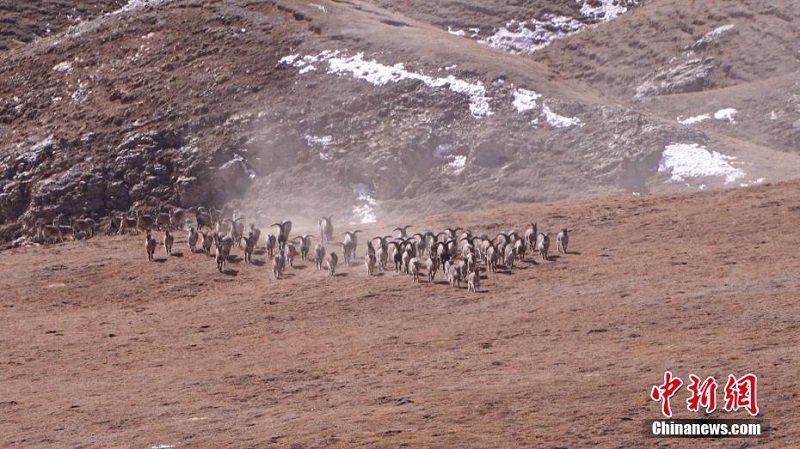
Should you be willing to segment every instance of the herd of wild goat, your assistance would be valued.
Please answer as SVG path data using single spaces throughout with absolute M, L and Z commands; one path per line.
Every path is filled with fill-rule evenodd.
M 171 255 L 175 239 L 173 232 L 184 229 L 190 214 L 194 215 L 196 225 L 189 227 L 187 240 L 190 251 L 210 255 L 213 247 L 218 271 L 225 270 L 234 247 L 242 248 L 244 263 L 252 263 L 252 254 L 257 247 L 263 249 L 272 261 L 272 272 L 275 279 L 281 279 L 288 264 L 290 268 L 297 257 L 315 262 L 317 270 L 322 271 L 324 267 L 332 277 L 340 260 L 336 252 L 327 252 L 325 244 L 333 244 L 334 232 L 332 216 L 322 217 L 318 220 L 319 242 L 311 251 L 312 235 L 303 235 L 290 238 L 293 223 L 287 220 L 269 225 L 276 228 L 276 234 L 266 234 L 261 247 L 261 229 L 254 224 L 246 228 L 244 219 L 235 212 L 227 214 L 217 210 L 197 207 L 186 210 L 178 209 L 171 212 L 139 213 L 132 217 L 124 214 L 111 218 L 105 233 L 145 233 L 145 247 L 148 259 L 152 261 L 159 242 L 151 234 L 155 231 L 163 232 L 163 245 L 167 255 Z M 394 271 L 409 274 L 414 282 L 418 282 L 424 270 L 429 282 L 433 282 L 437 272 L 441 269 L 452 287 L 459 286 L 466 281 L 468 291 L 477 292 L 480 287 L 480 264 L 493 273 L 500 267 L 511 272 L 516 260 L 522 260 L 529 248 L 547 261 L 550 244 L 550 233 L 539 233 L 537 223 L 532 223 L 522 234 L 515 231 L 501 232 L 492 238 L 484 233 L 477 235 L 458 227 L 445 229 L 439 232 L 429 231 L 408 235 L 409 225 L 395 228 L 397 236 L 378 236 L 366 241 L 364 262 L 368 276 L 385 271 L 389 263 L 393 263 Z M 64 237 L 70 235 L 76 240 L 94 237 L 96 225 L 91 218 L 73 220 L 72 225 L 60 225 L 60 218 L 49 226 L 41 220 L 36 223 L 37 239 L 42 243 L 63 241 Z M 349 267 L 356 256 L 359 229 L 342 233 L 341 252 L 344 264 Z M 566 253 L 569 241 L 568 228 L 563 228 L 556 236 L 557 251 Z

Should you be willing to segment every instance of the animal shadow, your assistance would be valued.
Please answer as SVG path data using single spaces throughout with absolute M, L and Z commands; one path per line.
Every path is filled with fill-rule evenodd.
M 302 270 L 307 268 L 307 265 L 295 265 L 291 268 L 295 269 L 299 269 Z
M 258 259 L 254 259 L 256 260 L 251 260 L 251 264 L 258 267 L 261 267 L 265 265 L 265 261 Z
M 155 262 L 161 263 L 165 263 L 167 260 L 167 258 L 154 257 L 152 261 Z
M 170 255 L 173 257 L 183 258 L 183 252 L 174 252 Z
M 238 276 L 239 271 L 238 270 L 225 268 L 225 269 L 222 270 L 222 274 L 229 276 L 234 276 L 232 277 Z
M 334 277 L 347 277 L 348 275 L 348 273 L 339 272 L 334 274 Z

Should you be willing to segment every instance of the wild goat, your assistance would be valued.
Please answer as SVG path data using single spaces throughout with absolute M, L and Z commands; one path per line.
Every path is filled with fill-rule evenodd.
M 539 253 L 544 260 L 549 260 L 548 255 L 550 240 L 549 233 L 541 233 L 537 236 L 535 250 Z
M 334 231 L 332 221 L 332 215 L 328 215 L 330 216 L 320 218 L 318 224 L 321 242 L 326 243 L 330 243 L 333 237 L 333 233 Z
M 429 282 L 434 282 L 435 275 L 438 269 L 438 264 L 437 259 L 428 256 L 425 263 Z
M 157 212 L 154 218 L 154 226 L 156 230 L 167 229 L 171 226 L 171 217 L 169 213 L 165 212 Z
M 286 244 L 290 233 L 292 228 L 292 221 L 285 220 L 279 223 L 274 223 L 270 226 L 276 226 L 280 229 L 277 238 L 277 242 L 280 249 L 285 249 Z
M 407 229 L 413 225 L 403 225 L 405 226 L 400 226 L 393 229 L 393 233 L 395 231 L 399 231 L 398 234 L 398 238 L 405 239 L 408 237 L 407 234 Z
M 457 263 L 449 264 L 449 262 L 446 270 L 449 282 L 452 287 L 456 287 L 460 288 L 460 283 L 463 279 L 463 266 Z
M 278 254 L 273 257 L 273 267 L 272 269 L 273 275 L 276 280 L 281 279 L 284 270 L 286 265 L 286 261 L 285 256 L 283 250 L 280 250 Z
M 216 255 L 215 258 L 217 266 L 219 271 L 222 272 L 224 267 L 226 267 L 230 254 L 231 248 L 233 247 L 234 243 L 233 239 L 229 236 L 225 236 L 224 238 L 221 238 L 215 234 Z
M 109 219 L 104 229 L 105 235 L 110 235 L 115 234 L 119 231 L 120 227 L 121 219 L 119 215 L 113 215 L 113 214 L 109 216 Z
M 64 225 L 59 225 L 58 227 L 60 232 L 62 236 L 62 238 L 64 238 L 69 235 L 73 235 L 73 240 L 75 240 L 75 238 L 73 234 L 73 230 L 72 226 Z
M 146 235 L 145 247 L 146 249 L 148 260 L 150 261 L 154 260 L 154 254 L 157 244 L 156 239 L 151 236 L 149 231 Z
M 377 260 L 378 267 L 381 273 L 385 272 L 386 267 L 388 259 L 388 253 L 385 248 L 379 247 L 376 251 L 375 255 Z
M 473 292 L 477 293 L 480 286 L 480 269 L 478 268 L 474 271 L 470 272 L 467 276 L 466 280 L 468 285 L 468 292 Z
M 244 217 L 240 217 L 233 220 L 231 226 L 231 235 L 234 241 L 236 246 L 241 246 L 241 241 L 244 236 L 245 225 L 244 222 Z
M 198 242 L 199 237 L 198 233 L 194 227 L 190 227 L 190 229 L 188 235 L 188 246 L 191 252 L 193 253 L 195 252 L 195 248 Z
M 377 259 L 375 254 L 371 253 L 369 253 L 365 258 L 365 268 L 366 266 L 368 276 L 372 276 L 374 273 L 375 268 L 377 264 Z
M 141 213 L 143 212 L 139 211 L 137 217 L 136 227 L 139 231 L 144 232 L 151 232 L 153 228 L 154 222 L 154 218 L 152 215 Z
M 348 232 L 343 233 L 344 237 L 342 245 L 343 249 L 346 247 L 351 249 L 353 253 L 349 254 L 345 253 L 344 255 L 345 259 L 345 263 L 349 265 L 349 261 L 351 256 L 356 258 L 357 237 L 357 233 L 364 232 L 360 230 L 354 230 L 356 231 Z
M 531 227 L 526 230 L 524 236 L 527 243 L 530 248 L 534 251 L 536 251 L 536 244 L 538 236 L 538 223 L 531 223 Z
M 233 224 L 233 219 L 225 219 L 217 222 L 214 229 L 216 234 L 221 235 L 226 235 L 232 232 Z
M 419 259 L 415 258 L 411 258 L 408 262 L 408 267 L 409 273 L 412 277 L 412 282 L 419 282 L 420 263 Z
M 327 255 L 326 260 L 329 275 L 334 276 L 337 263 L 338 263 L 338 256 L 333 252 L 332 252 Z
M 167 255 L 171 255 L 172 253 L 172 248 L 174 241 L 174 236 L 172 235 L 171 234 L 169 230 L 165 230 L 164 240 L 163 242 Z
M 298 256 L 298 252 L 294 244 L 290 243 L 286 246 L 286 253 L 285 255 L 287 263 L 288 261 L 289 266 L 293 268 L 293 260 Z
M 170 221 L 173 228 L 179 230 L 183 230 L 186 217 L 186 212 L 181 209 L 175 209 L 170 215 Z
M 319 272 L 322 270 L 323 263 L 325 259 L 326 252 L 325 247 L 321 244 L 317 244 L 315 247 L 314 253 L 316 268 Z
M 308 255 L 310 250 L 311 240 L 312 236 L 307 234 L 300 236 L 294 238 L 293 241 L 297 241 L 299 238 L 300 244 L 300 252 L 301 260 L 305 261 L 308 260 Z
M 72 230 L 74 236 L 80 232 L 85 232 L 88 237 L 93 237 L 95 229 L 95 223 L 93 219 L 89 218 L 82 219 L 78 219 L 73 221 Z
M 267 250 L 268 257 L 273 257 L 274 251 L 277 245 L 277 240 L 275 236 L 271 234 L 269 234 L 266 238 L 265 246 L 266 252 Z
M 410 262 L 412 259 L 412 257 L 408 248 L 406 248 L 403 252 L 401 256 L 401 271 L 407 274 L 410 274 Z
M 195 213 L 197 228 L 199 232 L 205 227 L 209 228 L 209 230 L 213 230 L 212 223 L 213 225 L 213 220 L 210 212 L 206 210 L 203 206 L 190 208 L 190 211 Z
M 52 241 L 54 243 L 59 242 L 63 242 L 63 237 L 61 231 L 59 227 L 55 225 L 46 225 L 42 219 L 41 219 L 36 222 L 38 239 L 43 243 L 47 243 L 48 241 Z
M 258 244 L 258 242 L 260 238 L 261 232 L 262 231 L 253 224 L 251 224 L 250 227 L 250 234 L 254 240 L 253 243 L 254 249 Z
M 211 232 L 204 232 L 200 234 L 203 236 L 202 245 L 203 252 L 207 255 L 209 255 L 212 247 L 214 243 L 214 236 L 216 235 Z
M 506 245 L 504 252 L 504 264 L 509 272 L 512 271 L 516 254 L 515 248 L 511 245 Z
M 514 248 L 516 256 L 519 260 L 523 260 L 527 249 L 527 247 L 526 243 L 524 239 L 519 239 L 514 242 Z
M 241 237 L 245 241 L 244 250 L 244 259 L 245 263 L 252 263 L 252 254 L 254 250 L 257 237 L 251 232 L 246 237 Z
M 135 230 L 138 234 L 137 223 L 137 219 L 128 217 L 124 215 L 120 215 L 120 223 L 119 228 L 117 234 L 124 234 L 125 230 Z
M 566 254 L 568 246 L 569 241 L 568 228 L 563 228 L 557 235 L 557 252 Z

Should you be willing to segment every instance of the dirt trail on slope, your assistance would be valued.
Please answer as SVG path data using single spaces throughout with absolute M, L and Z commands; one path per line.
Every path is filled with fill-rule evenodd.
M 0 362 L 0 445 L 32 447 L 595 447 L 696 447 L 698 440 L 646 439 L 642 421 L 660 417 L 660 405 L 647 397 L 668 369 L 688 383 L 689 373 L 718 380 L 717 407 L 722 408 L 727 375 L 758 374 L 758 405 L 772 429 L 760 440 L 702 440 L 704 447 L 730 447 L 753 443 L 766 447 L 800 446 L 797 370 L 800 310 L 800 261 L 794 248 L 800 237 L 800 183 L 791 183 L 690 195 L 622 197 L 528 205 L 486 212 L 434 217 L 410 231 L 457 224 L 478 231 L 521 230 L 532 221 L 553 234 L 564 225 L 573 229 L 569 254 L 554 254 L 550 262 L 528 256 L 512 273 L 489 273 L 477 295 L 445 285 L 440 272 L 434 285 L 391 272 L 367 280 L 361 242 L 356 263 L 330 277 L 316 271 L 312 262 L 298 262 L 282 281 L 273 281 L 265 254 L 255 254 L 253 266 L 242 263 L 239 249 L 226 275 L 217 272 L 212 257 L 190 253 L 182 233 L 170 258 L 158 247 L 157 262 L 147 262 L 141 236 L 117 236 L 0 252 Z M 672 399 L 676 418 L 700 417 L 686 409 L 686 385 Z M 365 230 L 368 236 L 386 233 L 400 223 L 384 223 Z M 747 413 L 719 411 L 714 418 L 748 418 Z

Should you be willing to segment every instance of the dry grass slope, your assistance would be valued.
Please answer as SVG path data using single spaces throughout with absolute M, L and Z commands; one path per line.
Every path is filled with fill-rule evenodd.
M 685 195 L 601 198 L 529 205 L 477 213 L 442 215 L 414 225 L 434 229 L 451 223 L 489 232 L 521 228 L 534 219 L 545 230 L 573 228 L 570 252 L 550 261 L 525 262 L 511 274 L 489 274 L 479 295 L 439 284 L 415 283 L 393 272 L 367 280 L 361 257 L 333 278 L 317 272 L 309 262 L 287 270 L 286 280 L 273 281 L 265 254 L 254 256 L 255 265 L 244 265 L 240 255 L 225 275 L 217 272 L 212 258 L 187 252 L 183 234 L 176 240 L 176 253 L 168 259 L 159 247 L 158 262 L 147 262 L 139 237 L 118 236 L 3 252 L 0 280 L 0 352 L 4 366 L 0 379 L 0 445 L 33 447 L 152 447 L 160 444 L 181 447 L 635 447 L 639 446 L 696 447 L 697 441 L 645 439 L 641 420 L 659 417 L 659 405 L 647 397 L 667 369 L 686 380 L 690 374 L 720 378 L 752 372 L 759 376 L 759 406 L 773 428 L 758 446 L 780 448 L 800 445 L 796 369 L 800 339 L 800 311 L 796 299 L 800 283 L 800 262 L 792 250 L 799 238 L 800 184 L 785 184 Z M 672 399 L 676 417 L 695 417 L 684 408 L 685 389 Z M 703 446 L 723 448 L 748 441 L 703 440 Z M 366 231 L 385 232 L 398 223 L 386 223 Z M 713 417 L 747 417 L 742 413 L 715 412 Z

